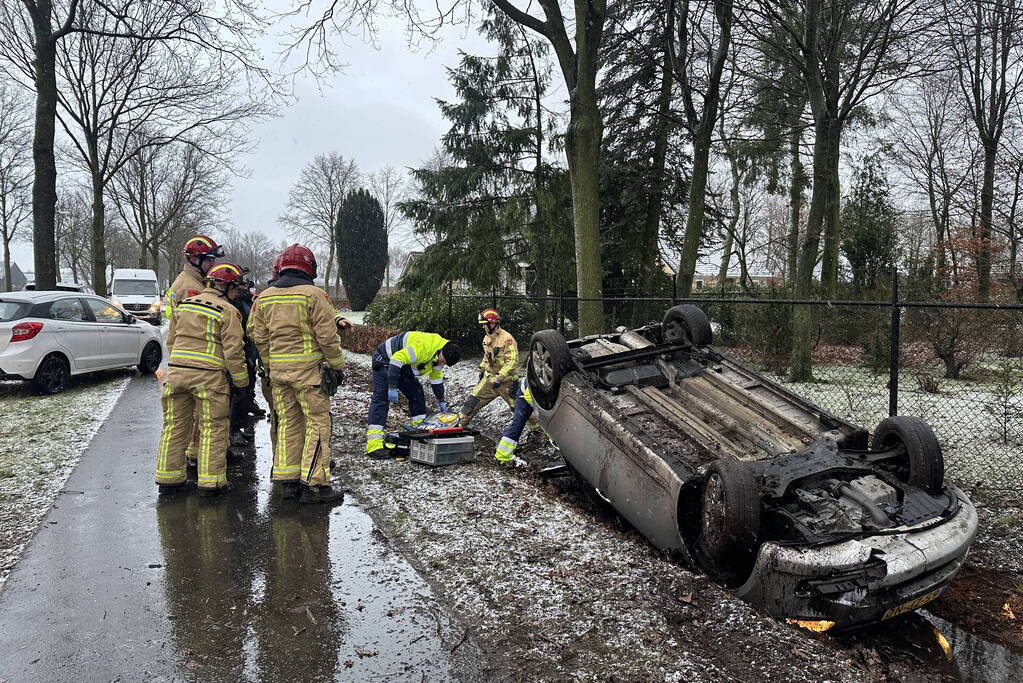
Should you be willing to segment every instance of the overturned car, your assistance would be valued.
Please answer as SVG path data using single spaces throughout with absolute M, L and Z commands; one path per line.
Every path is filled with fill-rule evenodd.
M 598 503 L 612 508 L 661 549 L 675 555 L 773 616 L 798 621 L 816 630 L 841 629 L 892 618 L 911 611 L 938 597 L 964 560 L 977 529 L 976 510 L 963 492 L 945 483 L 942 453 L 932 429 L 918 417 L 900 416 L 884 419 L 872 433 L 833 416 L 712 347 L 712 330 L 706 315 L 697 307 L 682 304 L 668 310 L 661 324 L 568 341 L 554 329 L 537 332 L 531 339 L 527 372 L 539 421 L 562 454 L 567 468 Z

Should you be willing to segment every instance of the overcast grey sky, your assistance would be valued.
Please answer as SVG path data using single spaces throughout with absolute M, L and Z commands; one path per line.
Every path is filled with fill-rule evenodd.
M 264 232 L 275 242 L 288 237 L 276 220 L 286 205 L 289 190 L 303 166 L 317 154 L 334 151 L 356 159 L 365 174 L 388 164 L 402 170 L 428 157 L 447 128 L 433 98 L 450 98 L 454 92 L 447 81 L 445 67 L 457 65 L 459 49 L 486 55 L 489 49 L 485 41 L 464 27 L 453 27 L 442 32 L 439 42 L 414 51 L 409 48 L 401 21 L 380 20 L 376 46 L 351 37 L 335 40 L 337 54 L 349 65 L 343 72 L 319 81 L 307 75 L 295 81 L 296 101 L 280 112 L 280 117 L 255 124 L 251 136 L 259 145 L 245 160 L 250 176 L 236 179 L 228 211 L 234 226 L 242 230 Z M 12 245 L 12 257 L 25 269 L 32 270 L 32 250 L 28 241 Z M 264 54 L 274 53 L 272 42 Z

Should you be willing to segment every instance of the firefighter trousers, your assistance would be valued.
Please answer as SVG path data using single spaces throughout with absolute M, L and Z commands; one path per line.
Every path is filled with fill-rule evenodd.
M 372 372 L 373 389 L 368 412 L 366 453 L 372 453 L 385 447 L 385 430 L 389 410 L 388 389 L 388 365 L 374 357 Z M 408 399 L 411 425 L 425 420 L 426 406 L 425 396 L 422 386 L 408 366 L 402 368 L 397 389 Z
M 226 485 L 226 452 L 228 447 L 230 398 L 227 381 L 220 372 L 171 367 L 161 396 L 164 418 L 158 455 L 155 480 L 159 484 L 180 484 L 186 481 L 186 449 L 192 437 L 193 427 L 197 433 L 196 456 L 198 467 L 198 487 L 203 488 L 219 488 Z
M 276 481 L 299 481 L 311 486 L 330 486 L 330 449 L 331 427 L 330 402 L 319 386 L 283 381 L 272 380 L 273 410 L 277 423 L 273 465 L 271 480 Z
M 459 424 L 465 428 L 477 413 L 488 405 L 495 399 L 499 397 L 513 410 L 515 405 L 514 391 L 518 383 L 517 379 L 507 379 L 497 387 L 493 387 L 494 375 L 485 374 L 465 401 L 460 411 L 460 419 Z
M 516 399 L 512 420 L 504 432 L 495 452 L 495 457 L 498 461 L 505 462 L 512 459 L 522 433 L 528 421 L 533 417 L 534 409 L 530 403 L 520 396 Z

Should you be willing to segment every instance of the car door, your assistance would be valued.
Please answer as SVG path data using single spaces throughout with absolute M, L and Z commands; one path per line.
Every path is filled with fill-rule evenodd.
M 53 331 L 57 342 L 70 356 L 73 370 L 86 371 L 102 368 L 103 356 L 102 350 L 103 330 L 93 321 L 81 299 L 77 297 L 65 297 L 52 302 L 49 309 L 49 316 L 53 321 Z
M 143 333 L 141 326 L 134 322 L 130 323 L 124 313 L 110 302 L 100 298 L 89 297 L 84 299 L 98 325 L 102 326 L 103 362 L 102 367 L 108 368 L 134 365 L 138 363 L 140 356 L 140 343 Z

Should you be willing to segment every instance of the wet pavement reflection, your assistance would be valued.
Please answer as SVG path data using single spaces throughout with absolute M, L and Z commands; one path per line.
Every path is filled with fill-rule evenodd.
M 218 499 L 200 498 L 194 493 L 161 499 L 155 508 L 165 567 L 165 598 L 180 666 L 196 680 L 417 680 L 442 681 L 474 677 L 479 665 L 479 651 L 471 641 L 450 652 L 465 631 L 441 613 L 424 581 L 375 528 L 370 518 L 350 501 L 331 509 L 282 499 L 269 482 L 271 458 L 266 422 L 255 422 L 256 447 L 229 460 L 228 476 L 234 488 Z

